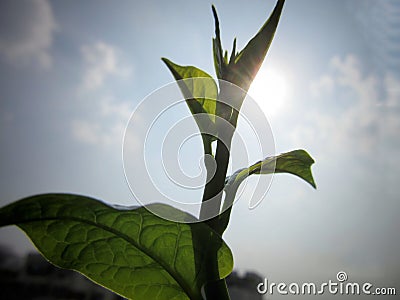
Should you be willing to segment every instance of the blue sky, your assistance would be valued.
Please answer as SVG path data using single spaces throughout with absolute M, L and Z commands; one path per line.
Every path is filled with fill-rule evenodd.
M 399 27 L 400 5 L 395 1 L 287 0 L 275 39 L 260 72 L 281 77 L 284 94 L 278 107 L 272 110 L 275 94 L 265 90 L 265 99 L 256 99 L 265 110 L 275 137 L 276 153 L 305 148 L 316 160 L 313 170 L 318 187 L 316 191 L 291 175 L 276 175 L 266 199 L 254 210 L 249 211 L 245 202 L 238 202 L 234 208 L 230 226 L 225 236 L 234 253 L 236 268 L 241 272 L 252 270 L 275 281 L 330 280 L 342 269 L 355 281 L 367 281 L 388 286 L 398 283 L 400 265 L 399 204 L 400 94 L 400 34 Z M 229 50 L 236 35 L 240 50 L 262 25 L 274 5 L 274 1 L 213 1 L 145 1 L 87 1 L 83 2 L 38 0 L 34 1 L 0 1 L 0 204 L 4 205 L 25 196 L 47 192 L 68 192 L 89 195 L 113 203 L 129 205 L 135 204 L 124 177 L 121 154 L 123 132 L 132 110 L 143 98 L 154 90 L 172 81 L 172 76 L 159 58 L 166 57 L 177 63 L 194 65 L 214 75 L 211 47 L 211 38 L 214 33 L 211 4 L 215 4 L 219 13 L 223 46 Z M 1 243 L 12 246 L 20 253 L 32 248 L 22 233 L 11 227 L 0 231 Z

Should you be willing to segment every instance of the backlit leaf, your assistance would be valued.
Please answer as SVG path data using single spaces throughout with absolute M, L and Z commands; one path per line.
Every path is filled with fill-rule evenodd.
M 242 169 L 236 172 L 228 178 L 227 185 L 230 185 L 239 183 L 252 174 L 261 174 L 284 173 L 289 173 L 297 176 L 309 183 L 311 186 L 316 187 L 311 170 L 311 166 L 314 162 L 311 156 L 304 150 L 294 150 L 280 155 L 266 158 L 265 159 L 254 164 L 248 168 Z
M 241 183 L 249 176 L 253 174 L 289 173 L 295 175 L 309 183 L 312 187 L 317 188 L 313 178 L 311 170 L 311 166 L 314 162 L 311 156 L 304 150 L 295 150 L 289 152 L 278 155 L 279 156 L 268 157 L 263 160 L 258 162 L 247 168 L 240 169 L 226 179 L 225 186 L 225 190 L 226 196 L 222 210 L 223 212 L 220 216 L 220 227 L 216 229 L 218 233 L 222 235 L 226 228 L 229 222 L 232 205 L 237 191 Z
M 285 0 L 278 0 L 278 1 L 271 15 L 258 32 L 248 43 L 243 50 L 239 52 L 230 66 L 230 72 L 228 80 L 236 84 L 247 91 L 251 83 L 255 77 L 268 51 L 274 36 L 280 17 Z
M 176 64 L 165 58 L 161 58 L 167 66 L 177 81 L 180 89 L 192 114 L 195 116 L 197 114 L 207 114 L 209 118 L 204 118 L 204 116 L 195 119 L 199 128 L 202 133 L 207 132 L 213 141 L 217 135 L 216 131 L 215 120 L 218 91 L 217 85 L 210 75 L 203 71 L 193 66 L 181 66 Z
M 59 267 L 76 270 L 96 282 L 129 299 L 156 299 L 160 300 L 179 299 L 202 299 L 200 289 L 206 282 L 225 278 L 232 270 L 232 255 L 229 249 L 219 236 L 206 225 L 202 223 L 185 224 L 168 221 L 154 215 L 143 207 L 132 209 L 117 209 L 88 197 L 66 194 L 44 194 L 23 199 L 0 209 L 0 226 L 17 225 L 27 234 L 40 252 L 51 262 Z M 209 245 L 221 244 L 218 253 L 219 278 L 210 278 L 202 268 L 196 270 L 195 265 L 201 266 L 208 257 Z M 193 251 L 197 252 L 196 258 Z

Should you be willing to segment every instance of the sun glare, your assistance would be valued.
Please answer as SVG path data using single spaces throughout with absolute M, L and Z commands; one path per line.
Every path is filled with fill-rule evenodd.
M 269 68 L 265 69 L 261 68 L 258 73 L 253 82 L 249 90 L 249 94 L 259 105 L 267 117 L 275 116 L 281 111 L 284 105 L 287 98 L 288 88 L 287 81 L 283 74 L 278 71 L 274 69 Z

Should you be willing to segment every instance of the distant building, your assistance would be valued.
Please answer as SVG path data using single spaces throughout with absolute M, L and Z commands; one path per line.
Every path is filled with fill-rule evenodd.
M 24 257 L 15 256 L 11 250 L 0 246 L 0 300 L 11 300 L 119 300 L 123 298 L 94 283 L 79 273 L 74 271 L 57 268 L 44 259 L 39 253 L 31 253 Z M 247 272 L 242 278 L 234 271 L 227 279 L 231 300 L 263 300 L 262 296 L 257 291 L 257 284 L 263 280 L 258 274 Z
M 257 289 L 257 285 L 264 280 L 257 274 L 252 272 L 248 272 L 243 275 L 245 276 L 239 276 L 237 272 L 233 271 L 227 278 L 226 280 L 229 288 L 229 292 L 231 300 L 263 300 L 262 295 L 258 293 Z
M 0 249 L 0 299 L 9 300 L 92 300 L 118 300 L 123 298 L 95 284 L 82 275 L 74 271 L 57 268 L 48 262 L 39 254 L 34 253 L 28 254 L 26 258 L 17 257 L 10 253 L 5 253 L 4 249 Z M 7 259 L 4 258 L 7 254 Z

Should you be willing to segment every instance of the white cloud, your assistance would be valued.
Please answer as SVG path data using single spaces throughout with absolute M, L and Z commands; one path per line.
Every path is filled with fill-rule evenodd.
M 116 101 L 110 98 L 103 98 L 103 99 L 100 103 L 100 111 L 103 117 L 104 116 L 108 116 L 113 115 L 119 118 L 119 119 L 123 119 L 127 121 L 130 116 L 132 112 L 132 105 L 127 102 L 122 102 L 116 103 Z
M 329 93 L 329 94 L 333 91 L 335 82 L 334 81 L 332 77 L 328 75 L 323 75 L 318 79 L 310 83 L 310 91 L 313 97 L 320 97 L 325 93 Z
M 97 90 L 105 85 L 105 81 L 115 76 L 122 78 L 126 78 L 130 76 L 131 70 L 121 58 L 121 54 L 116 47 L 102 42 L 95 42 L 97 43 L 82 46 L 81 51 L 85 66 L 82 82 L 78 94 L 83 91 L 85 93 L 90 91 L 90 98 L 95 100 L 91 109 L 92 119 L 78 120 L 74 120 L 71 125 L 72 133 L 73 137 L 78 140 L 87 144 L 106 147 L 115 146 L 121 146 L 124 130 L 132 110 L 131 102 L 123 101 L 114 98 L 111 90 L 111 96 L 97 96 Z
M 52 63 L 52 58 L 49 51 L 52 45 L 54 32 L 57 27 L 53 14 L 52 9 L 48 1 L 44 0 L 26 0 L 20 1 L 6 0 L 0 2 L 0 33 L 0 55 L 9 62 L 17 64 L 22 63 L 33 62 L 38 63 L 42 68 L 50 68 Z
M 74 137 L 78 140 L 85 143 L 100 146 L 120 146 L 122 142 L 122 138 L 124 130 L 124 126 L 123 122 L 119 122 L 111 125 L 112 126 L 103 126 L 109 122 L 98 123 L 100 122 L 92 122 L 84 120 L 74 120 L 72 123 L 72 132 Z
M 96 113 L 96 120 L 73 120 L 71 126 L 73 137 L 79 141 L 88 144 L 100 146 L 121 146 L 124 130 L 132 110 L 131 105 L 127 102 L 119 102 L 115 99 L 104 97 L 99 100 L 99 107 Z
M 400 103 L 400 80 L 397 78 L 392 74 L 389 74 L 385 76 L 384 81 L 386 93 L 386 100 L 384 104 L 382 105 L 386 105 L 388 107 L 393 107 L 391 108 L 399 107 Z
M 400 129 L 400 112 L 397 108 L 400 100 L 400 80 L 391 74 L 387 73 L 382 77 L 372 72 L 364 73 L 360 60 L 354 55 L 349 55 L 343 58 L 334 56 L 330 62 L 330 71 L 310 83 L 310 92 L 315 98 L 315 105 L 304 115 L 306 119 L 302 125 L 293 130 L 291 137 L 297 143 L 302 142 L 310 143 L 337 153 L 344 151 L 348 153 L 349 149 L 353 149 L 354 153 L 370 155 L 376 153 L 380 149 L 388 150 L 388 145 L 399 147 L 392 142 L 397 140 Z
M 81 48 L 83 58 L 86 64 L 86 68 L 83 79 L 83 88 L 87 90 L 93 90 L 102 86 L 105 79 L 109 76 L 116 75 L 121 77 L 125 77 L 129 76 L 131 72 L 130 68 L 126 67 L 121 63 L 118 51 L 116 48 L 103 42 L 98 42 L 92 45 L 86 45 Z
M 80 120 L 75 120 L 73 121 L 72 122 L 72 133 L 75 138 L 80 141 L 89 144 L 97 144 L 102 143 L 101 139 L 99 136 L 100 131 L 101 133 L 101 128 L 98 124 L 94 124 L 88 121 Z
M 348 55 L 343 59 L 339 58 L 341 57 L 335 56 L 331 61 L 331 66 L 336 74 L 335 80 L 337 81 L 338 85 L 343 87 L 347 87 L 354 91 L 357 97 L 356 101 L 359 103 L 373 104 L 371 102 L 377 101 L 378 99 L 378 79 L 375 74 L 363 75 L 361 64 L 357 57 L 353 55 Z

